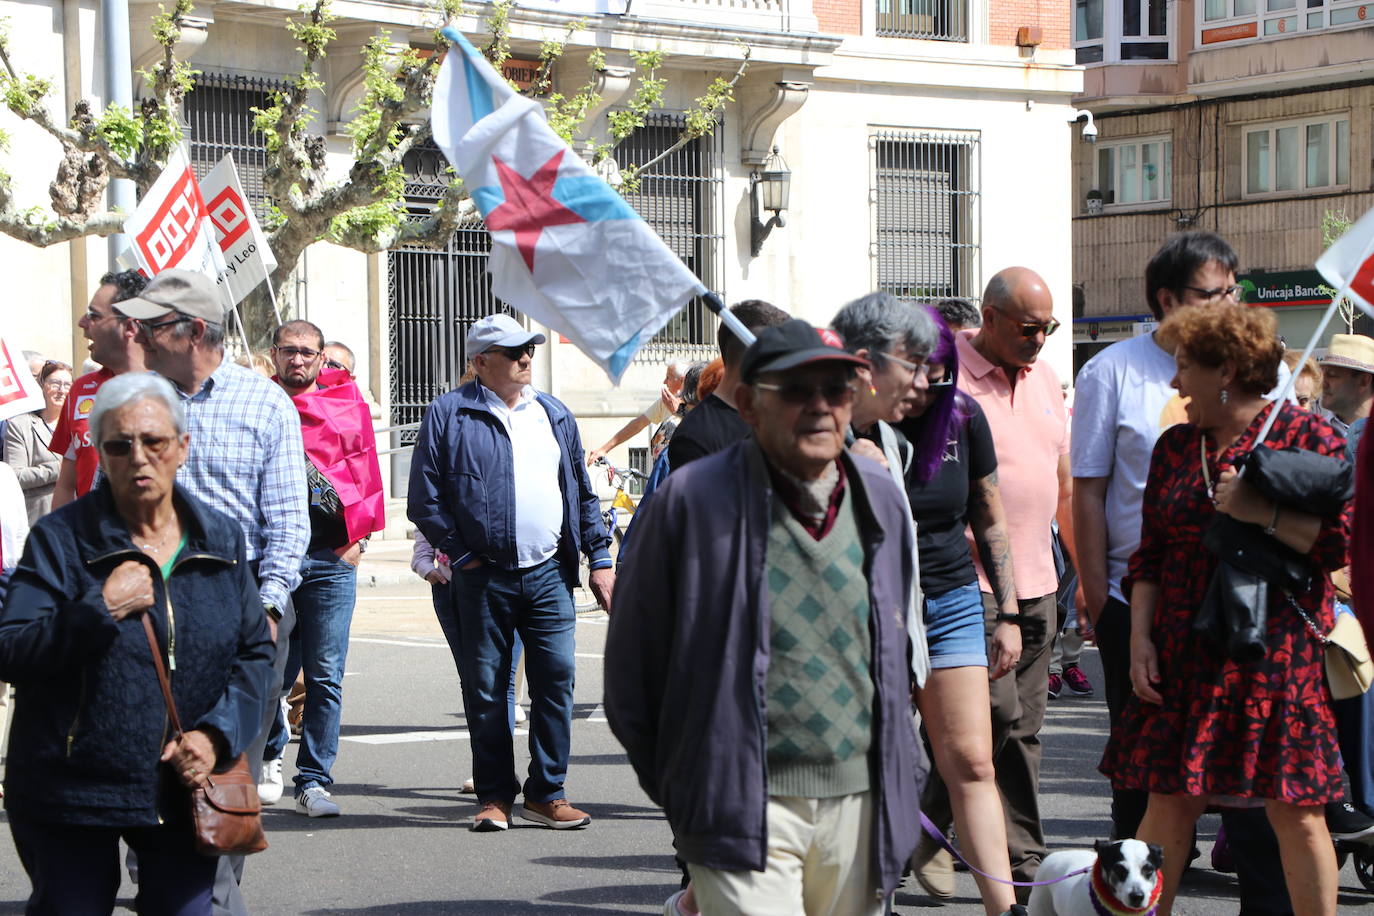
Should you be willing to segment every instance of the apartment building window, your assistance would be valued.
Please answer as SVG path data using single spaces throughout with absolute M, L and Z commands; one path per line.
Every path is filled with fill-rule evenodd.
M 1272 123 L 1245 128 L 1243 132 L 1244 192 L 1246 196 L 1253 196 L 1349 186 L 1349 118 L 1343 116 Z
M 1198 28 L 1198 47 L 1203 48 L 1262 38 L 1277 39 L 1319 30 L 1368 27 L 1368 0 L 1205 0 L 1202 19 Z
M 1101 144 L 1097 151 L 1096 189 L 1101 193 L 1104 206 L 1118 206 L 1164 202 L 1171 200 L 1172 165 L 1172 143 L 1168 137 L 1153 137 Z
M 876 129 L 870 133 L 872 207 L 877 288 L 902 298 L 923 300 L 947 297 L 979 298 L 980 292 L 980 140 L 977 132 Z
M 876 0 L 875 14 L 875 31 L 878 36 L 968 42 L 968 0 Z
M 189 130 L 189 157 L 197 177 L 202 177 L 227 154 L 232 155 L 244 190 L 260 219 L 265 216 L 269 202 L 263 184 L 266 156 L 263 138 L 253 128 L 253 109 L 270 105 L 272 93 L 286 87 L 286 81 L 226 74 L 199 73 L 194 76 L 193 89 L 185 97 L 185 114 Z
M 1078 64 L 1149 60 L 1169 60 L 1171 55 L 1169 35 L 1169 0 L 1074 0 L 1074 45 Z

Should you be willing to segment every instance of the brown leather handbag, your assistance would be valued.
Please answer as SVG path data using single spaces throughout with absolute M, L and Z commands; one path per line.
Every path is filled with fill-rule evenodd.
M 233 854 L 245 855 L 264 851 L 268 846 L 261 823 L 261 805 L 257 791 L 256 775 L 250 770 L 246 754 L 240 754 L 226 770 L 207 775 L 207 785 L 190 790 L 190 810 L 196 848 L 202 855 L 213 856 Z M 142 619 L 175 738 L 181 738 L 183 732 L 175 706 L 160 649 L 148 613 L 143 613 Z

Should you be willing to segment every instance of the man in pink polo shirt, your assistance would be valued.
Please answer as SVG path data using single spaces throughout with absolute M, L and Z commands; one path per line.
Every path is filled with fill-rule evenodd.
M 992 431 L 998 463 L 998 484 L 1007 522 L 1019 608 L 1018 615 L 999 614 L 976 550 L 971 547 L 983 593 L 988 639 L 999 625 L 1019 626 L 1023 652 L 1013 675 L 990 682 L 996 779 L 1005 803 L 1009 855 L 1015 881 L 1032 881 L 1046 850 L 1037 799 L 1041 750 L 1038 737 L 1047 704 L 1046 685 L 1055 627 L 1057 577 L 1051 545 L 1051 521 L 1058 518 L 1067 548 L 1072 552 L 1068 417 L 1059 379 L 1050 366 L 1036 360 L 1047 338 L 1060 324 L 1052 315 L 1052 298 L 1044 279 L 1025 267 L 1010 267 L 995 275 L 984 290 L 982 328 L 956 333 L 960 387 L 981 405 Z M 947 792 L 933 772 L 922 807 L 937 824 L 948 821 Z M 939 862 L 917 862 L 917 868 L 940 867 Z M 1028 889 L 1020 888 L 1018 896 L 1024 904 Z

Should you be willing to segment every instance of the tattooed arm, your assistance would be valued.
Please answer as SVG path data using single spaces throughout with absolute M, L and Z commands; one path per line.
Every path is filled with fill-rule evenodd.
M 993 472 L 970 482 L 968 517 L 983 567 L 1000 612 L 1007 614 L 1017 614 L 1019 610 L 1015 591 L 1010 543 L 997 483 L 997 472 Z M 1002 623 L 995 627 L 989 661 L 990 675 L 995 679 L 1013 669 L 1019 660 L 1021 644 L 1020 630 L 1015 624 Z

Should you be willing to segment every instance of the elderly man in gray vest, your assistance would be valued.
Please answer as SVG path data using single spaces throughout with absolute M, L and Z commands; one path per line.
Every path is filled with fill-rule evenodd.
M 675 472 L 657 492 L 620 569 L 605 657 L 605 710 L 649 798 L 664 807 L 680 856 L 687 861 L 702 914 L 881 913 L 917 840 L 919 793 L 926 769 L 912 723 L 905 621 L 915 576 L 911 526 L 902 495 L 883 467 L 843 451 L 855 390 L 855 368 L 867 362 L 841 349 L 837 335 L 795 319 L 763 330 L 745 355 L 734 399 L 754 436 Z

